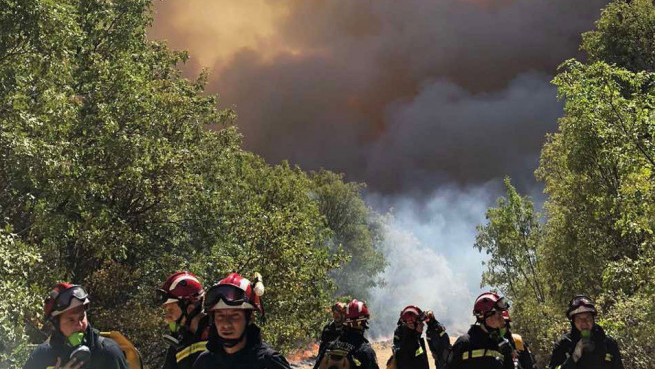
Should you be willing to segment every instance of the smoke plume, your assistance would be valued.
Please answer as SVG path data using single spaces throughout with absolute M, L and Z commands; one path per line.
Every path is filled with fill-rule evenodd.
M 476 225 L 483 222 L 485 210 L 502 191 L 502 177 L 509 174 L 520 190 L 534 194 L 539 191 L 532 176 L 546 132 L 553 132 L 563 109 L 550 82 L 562 60 L 578 56 L 580 33 L 590 29 L 608 0 L 438 0 L 290 1 L 170 0 L 156 3 L 151 38 L 167 40 L 171 48 L 189 50 L 192 59 L 181 69 L 192 78 L 204 67 L 211 73 L 207 92 L 220 94 L 221 106 L 235 108 L 246 148 L 274 163 L 286 159 L 308 170 L 322 168 L 345 173 L 348 179 L 368 183 L 368 202 L 376 209 L 385 212 L 392 207 L 394 217 L 388 228 L 384 252 L 391 266 L 384 272 L 387 285 L 373 291 L 370 303 L 373 311 L 372 334 L 390 337 L 401 308 L 412 303 L 433 310 L 450 331 L 463 332 L 472 320 L 471 305 L 479 290 L 482 257 L 472 248 Z

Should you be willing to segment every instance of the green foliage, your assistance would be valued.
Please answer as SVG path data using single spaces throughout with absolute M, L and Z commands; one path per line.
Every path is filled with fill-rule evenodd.
M 655 71 L 655 6 L 651 0 L 615 0 L 604 9 L 601 17 L 596 23 L 597 30 L 587 32 L 583 34 L 583 41 L 581 47 L 588 55 L 592 62 L 601 61 L 636 72 L 641 71 Z
M 541 363 L 548 359 L 551 348 L 547 343 L 568 328 L 563 313 L 570 297 L 582 292 L 596 299 L 600 310 L 600 323 L 620 344 L 626 368 L 652 368 L 655 350 L 650 339 L 655 331 L 655 314 L 653 310 L 655 262 L 653 233 L 655 224 L 655 83 L 653 46 L 655 17 L 655 5 L 650 1 L 616 1 L 607 6 L 597 24 L 598 30 L 586 33 L 582 48 L 591 56 L 588 64 L 572 60 L 563 63 L 554 81 L 565 104 L 565 114 L 559 121 L 559 130 L 547 138 L 536 175 L 544 184 L 548 199 L 545 206 L 546 223 L 532 229 L 541 229 L 537 237 L 532 237 L 535 263 L 539 263 L 539 279 L 546 288 L 543 300 L 537 299 L 530 285 L 520 284 L 510 289 L 501 277 L 511 275 L 514 264 L 506 262 L 509 254 L 500 252 L 499 240 L 514 244 L 511 250 L 521 243 L 511 225 L 525 213 L 524 206 L 509 206 L 511 200 L 500 199 L 499 207 L 488 211 L 489 225 L 479 228 L 478 239 L 483 241 L 481 249 L 490 250 L 493 268 L 485 274 L 484 282 L 507 289 L 513 301 L 516 326 L 532 344 Z
M 0 229 L 0 289 L 3 297 L 0 301 L 0 367 L 21 367 L 29 353 L 26 345 L 28 339 L 24 326 L 29 323 L 28 318 L 39 312 L 40 308 L 38 299 L 30 289 L 27 278 L 35 266 L 40 260 L 36 248 L 23 243 L 12 234 Z
M 176 66 L 186 60 L 186 53 L 171 52 L 164 44 L 146 40 L 145 31 L 150 21 L 150 0 L 102 0 L 30 1 L 0 0 L 0 200 L 1 226 L 13 234 L 2 239 L 0 260 L 9 268 L 0 270 L 19 278 L 1 278 L 0 294 L 15 293 L 21 305 L 12 300 L 0 302 L 0 320 L 0 332 L 5 346 L 0 357 L 11 369 L 22 365 L 26 341 L 23 320 L 37 321 L 39 304 L 48 288 L 62 279 L 86 286 L 92 298 L 91 323 L 98 328 L 120 330 L 138 346 L 150 367 L 161 366 L 163 346 L 159 336 L 164 327 L 159 306 L 150 301 L 153 291 L 175 270 L 188 269 L 199 275 L 209 286 L 234 269 L 249 277 L 256 271 L 262 273 L 266 283 L 264 337 L 277 348 L 286 349 L 311 337 L 306 332 L 319 329 L 335 288 L 330 273 L 345 262 L 345 254 L 334 248 L 336 236 L 351 256 L 381 268 L 385 265 L 373 248 L 375 236 L 356 184 L 344 184 L 341 177 L 327 172 L 310 176 L 286 163 L 272 167 L 258 157 L 242 150 L 240 134 L 231 125 L 235 118 L 233 111 L 217 111 L 215 98 L 204 94 L 205 75 L 192 82 L 182 78 Z M 337 218 L 321 213 L 323 203 L 314 197 L 319 191 L 348 195 L 341 204 L 356 211 L 346 218 L 354 228 L 331 229 L 326 221 Z M 317 187 L 320 175 L 327 180 Z
M 478 226 L 475 246 L 480 251 L 485 251 L 490 257 L 486 263 L 487 268 L 482 277 L 482 285 L 496 286 L 502 290 L 507 297 L 514 299 L 528 297 L 521 294 L 528 291 L 532 299 L 538 302 L 544 302 L 545 294 L 540 275 L 540 268 L 536 253 L 539 244 L 541 240 L 541 226 L 538 221 L 539 215 L 534 213 L 533 204 L 529 198 L 520 196 L 511 183 L 509 178 L 505 178 L 504 182 L 508 198 L 500 197 L 497 202 L 498 207 L 488 209 L 486 216 L 488 223 L 484 226 Z
M 321 214 L 325 216 L 327 224 L 332 232 L 330 247 L 333 254 L 341 250 L 349 259 L 345 265 L 333 272 L 337 287 L 336 296 L 351 296 L 361 299 L 368 299 L 368 289 L 383 283 L 378 277 L 386 265 L 384 258 L 379 246 L 383 238 L 382 223 L 381 216 L 369 208 L 360 197 L 364 184 L 350 183 L 344 183 L 343 176 L 324 170 L 311 173 L 311 178 L 314 184 L 313 192 L 318 202 Z

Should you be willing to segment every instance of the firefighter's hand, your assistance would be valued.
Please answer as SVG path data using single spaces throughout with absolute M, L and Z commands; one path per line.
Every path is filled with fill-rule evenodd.
M 572 356 L 573 360 L 577 363 L 580 358 L 586 353 L 592 352 L 593 351 L 595 346 L 593 342 L 594 341 L 592 341 L 588 339 L 580 339 L 577 343 L 573 352 Z
M 505 356 L 511 355 L 513 351 L 513 348 L 509 340 L 503 338 L 499 341 L 498 346 L 498 348 L 499 352 L 503 354 Z
M 427 327 L 429 331 L 436 331 L 438 334 L 446 329 L 437 321 L 432 311 L 428 311 L 426 314 L 426 321 Z
M 69 361 L 63 366 L 61 366 L 61 358 L 57 358 L 57 361 L 55 365 L 54 369 L 77 369 L 81 368 L 84 363 L 85 362 L 81 361 L 77 362 L 77 358 L 73 358 Z

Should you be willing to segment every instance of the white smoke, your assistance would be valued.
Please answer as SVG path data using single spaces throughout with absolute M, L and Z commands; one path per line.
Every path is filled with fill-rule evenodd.
M 501 179 L 482 186 L 461 190 L 453 187 L 441 187 L 426 202 L 408 198 L 390 198 L 374 194 L 367 197 L 367 201 L 378 209 L 391 209 L 392 216 L 387 225 L 385 242 L 382 248 L 389 265 L 383 275 L 386 285 L 373 289 L 368 303 L 372 314 L 370 336 L 376 340 L 390 337 L 393 333 L 401 310 L 408 305 L 416 305 L 425 310 L 433 310 L 438 320 L 445 325 L 449 334 L 456 336 L 466 331 L 474 320 L 471 312 L 474 299 L 481 291 L 479 285 L 483 267 L 481 263 L 485 257 L 473 248 L 476 225 L 484 223 L 484 215 L 487 208 L 492 205 L 500 191 Z

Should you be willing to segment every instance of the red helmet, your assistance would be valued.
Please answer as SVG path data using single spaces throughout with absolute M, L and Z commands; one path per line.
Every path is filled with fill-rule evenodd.
M 503 310 L 502 315 L 503 315 L 503 319 L 507 322 L 511 322 L 512 320 L 510 315 L 509 310 Z
M 588 312 L 595 316 L 597 315 L 597 311 L 593 302 L 588 296 L 582 295 L 578 295 L 573 297 L 569 303 L 569 306 L 567 310 L 567 316 L 569 319 L 573 319 L 573 316 L 577 314 Z
M 331 307 L 331 311 L 333 312 L 337 312 L 341 313 L 345 315 L 346 311 L 346 304 L 342 302 L 337 302 Z
M 174 302 L 178 302 L 181 300 L 189 302 L 194 302 L 200 300 L 204 294 L 204 290 L 201 283 L 195 275 L 186 271 L 179 271 L 170 276 L 165 282 L 160 289 L 156 290 L 157 301 L 161 304 L 166 304 Z
M 416 307 L 418 306 L 409 305 L 402 310 L 400 314 L 400 318 L 403 322 L 407 323 L 409 321 L 425 320 L 425 315 L 420 308 Z
M 483 319 L 494 312 L 499 311 L 504 311 L 509 309 L 509 305 L 506 299 L 493 292 L 486 292 L 481 294 L 476 298 L 474 306 L 473 313 L 478 319 Z
M 365 322 L 369 319 L 370 315 L 367 307 L 365 302 L 359 301 L 355 299 L 349 302 L 346 308 L 346 312 L 345 325 L 352 327 L 361 327 L 365 328 Z
M 70 283 L 61 282 L 54 287 L 44 302 L 44 316 L 46 320 L 56 317 L 64 312 L 83 305 L 85 309 L 88 309 L 90 301 L 86 292 L 81 286 L 69 284 Z
M 210 288 L 207 292 L 204 303 L 204 310 L 207 312 L 222 309 L 234 309 L 257 310 L 263 314 L 263 308 L 260 300 L 260 296 L 255 291 L 259 290 L 263 292 L 263 288 L 256 289 L 250 281 L 236 273 L 230 273 L 228 276 Z

